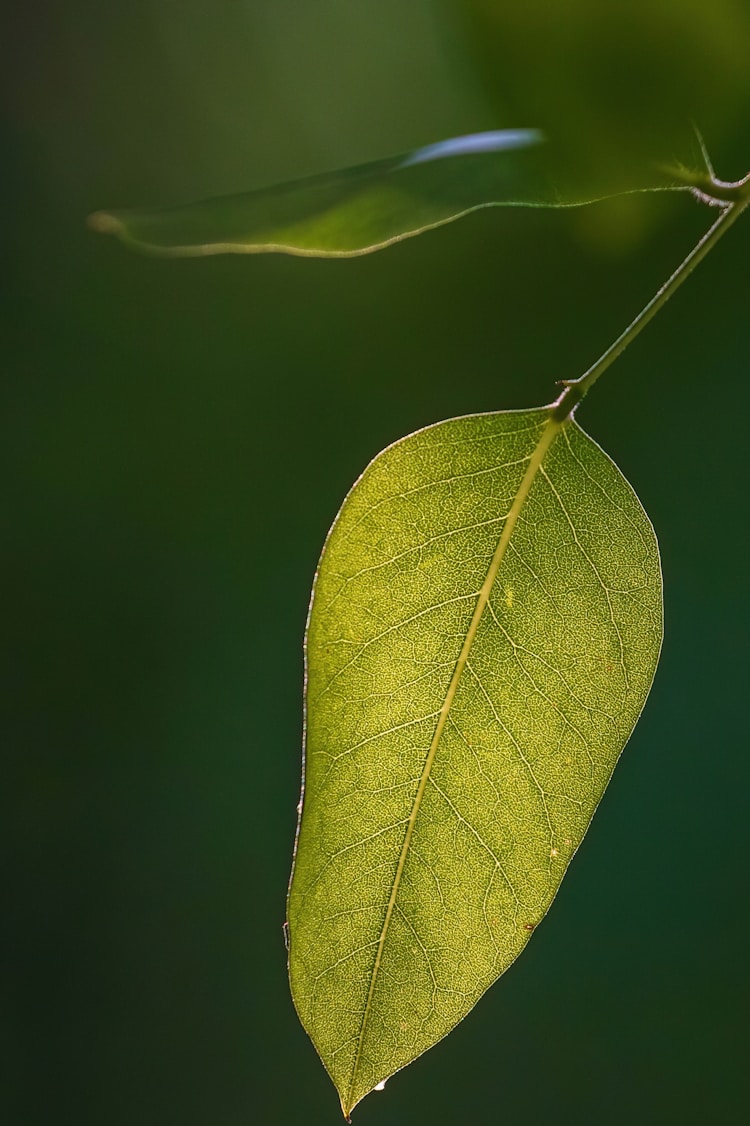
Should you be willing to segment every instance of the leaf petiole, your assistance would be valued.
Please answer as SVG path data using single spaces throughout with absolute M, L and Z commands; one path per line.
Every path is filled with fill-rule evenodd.
M 624 331 L 592 366 L 579 379 L 563 381 L 564 390 L 554 405 L 552 415 L 555 421 L 561 422 L 568 418 L 593 385 L 599 378 L 646 326 L 750 204 L 750 174 L 741 181 L 730 185 L 711 179 L 711 187 L 721 186 L 727 191 L 733 189 L 732 202 L 723 203 L 721 214 L 669 278 Z M 696 195 L 711 205 L 718 203 L 718 198 L 701 189 Z

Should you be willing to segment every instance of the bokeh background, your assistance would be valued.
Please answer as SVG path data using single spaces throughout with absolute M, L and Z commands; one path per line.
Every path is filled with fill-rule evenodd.
M 575 172 L 682 154 L 691 119 L 701 124 L 720 175 L 735 179 L 750 169 L 750 10 L 745 0 L 527 0 L 517 5 L 489 0 L 108 0 L 16 4 L 4 38 L 2 138 L 2 457 L 5 657 L 3 987 L 0 1116 L 8 1126 L 226 1126 L 337 1123 L 338 1100 L 295 1016 L 287 991 L 282 926 L 299 782 L 303 629 L 311 580 L 326 531 L 349 485 L 379 448 L 415 428 L 458 413 L 539 405 L 555 396 L 554 380 L 579 375 L 622 329 L 709 224 L 712 214 L 688 197 L 628 199 L 567 213 L 487 211 L 374 256 L 331 263 L 271 256 L 169 262 L 137 257 L 86 230 L 85 214 L 98 207 L 177 202 L 333 169 L 481 128 L 540 126 L 562 142 Z M 750 219 L 741 223 L 585 402 L 578 419 L 612 455 L 638 491 L 660 537 L 666 584 L 666 642 L 652 697 L 553 910 L 524 955 L 452 1035 L 355 1112 L 359 1123 L 729 1124 L 744 1121 L 747 1055 L 747 449 Z

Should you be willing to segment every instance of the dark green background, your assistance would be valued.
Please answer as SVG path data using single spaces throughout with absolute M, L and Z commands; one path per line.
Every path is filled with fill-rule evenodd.
M 691 198 L 632 200 L 566 213 L 488 211 L 366 259 L 320 262 L 271 256 L 168 262 L 136 257 L 84 228 L 92 208 L 186 200 L 360 162 L 482 127 L 539 126 L 568 141 L 571 163 L 627 162 L 660 145 L 670 159 L 690 117 L 702 123 L 721 175 L 737 178 L 750 168 L 749 11 L 743 0 L 563 4 L 380 0 L 118 0 L 18 5 L 4 42 L 1 449 L 6 661 L 4 940 L 0 1117 L 11 1126 L 220 1126 L 337 1123 L 338 1100 L 297 1021 L 287 992 L 282 927 L 299 780 L 301 641 L 312 574 L 327 529 L 347 488 L 377 450 L 412 429 L 458 413 L 544 404 L 557 378 L 578 376 L 633 316 L 712 220 Z M 578 415 L 634 484 L 660 535 L 666 586 L 666 641 L 653 695 L 559 899 L 522 959 L 448 1039 L 355 1112 L 359 1123 L 727 1124 L 744 1120 L 747 1058 L 747 462 L 750 218 L 746 218 L 602 382 Z

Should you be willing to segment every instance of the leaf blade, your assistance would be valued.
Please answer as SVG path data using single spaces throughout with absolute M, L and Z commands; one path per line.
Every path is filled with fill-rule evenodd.
M 649 521 L 620 472 L 574 423 L 552 424 L 547 410 L 455 419 L 406 438 L 377 457 L 351 492 L 331 532 L 318 572 L 308 631 L 306 791 L 289 903 L 291 981 L 298 1010 L 339 1090 L 345 1114 L 368 1092 L 446 1034 L 520 952 L 551 901 L 647 695 L 661 640 L 661 585 L 658 552 Z M 610 559 L 612 525 L 632 539 L 627 593 L 594 578 L 598 567 L 623 572 L 622 558 Z M 580 590 L 563 586 L 564 610 L 541 546 L 552 533 L 569 582 L 572 562 L 589 570 Z M 599 707 L 613 678 L 627 707 L 616 721 Z M 488 578 L 487 613 L 480 612 L 461 675 L 455 672 Z M 581 489 L 596 515 L 585 520 L 574 492 Z M 555 666 L 577 669 L 573 686 Z M 641 661 L 632 686 L 627 669 Z
M 649 170 L 625 187 L 594 186 L 587 192 L 573 189 L 566 192 L 551 184 L 540 167 L 535 150 L 543 138 L 535 129 L 496 131 L 449 139 L 396 157 L 268 188 L 170 208 L 99 211 L 89 217 L 89 225 L 96 231 L 114 234 L 132 248 L 163 256 L 180 257 L 230 253 L 280 253 L 317 257 L 351 257 L 375 251 L 488 206 L 556 207 L 577 205 L 629 190 L 689 190 L 671 173 Z

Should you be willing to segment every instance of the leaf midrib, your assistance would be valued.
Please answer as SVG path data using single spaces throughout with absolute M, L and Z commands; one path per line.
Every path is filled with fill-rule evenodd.
M 383 952 L 393 913 L 416 821 L 444 728 L 476 635 L 478 627 L 521 511 L 530 491 L 533 482 L 554 440 L 563 429 L 567 421 L 559 422 L 551 414 L 533 452 L 510 508 L 499 540 L 477 599 L 476 605 L 443 702 L 409 817 L 405 835 L 377 947 L 348 1090 L 350 1099 L 354 1087 Z M 347 1116 L 355 1104 L 344 1105 L 344 1112 Z

